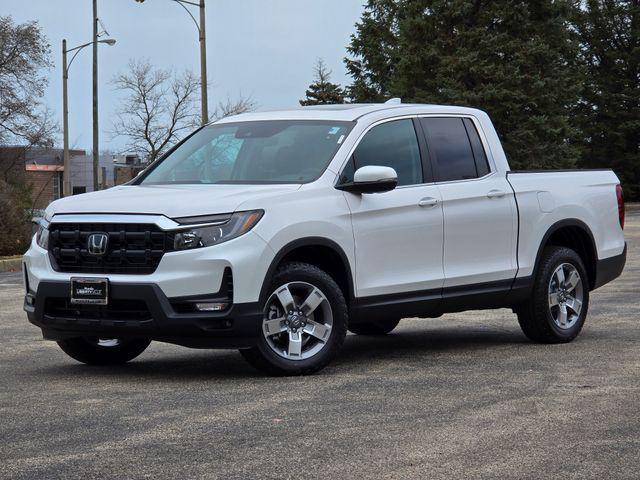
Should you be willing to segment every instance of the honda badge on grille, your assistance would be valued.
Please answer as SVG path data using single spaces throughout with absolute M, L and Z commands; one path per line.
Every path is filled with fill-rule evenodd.
M 87 246 L 89 254 L 97 256 L 101 256 L 106 254 L 107 250 L 108 239 L 108 235 L 104 233 L 95 233 L 88 236 L 87 242 Z

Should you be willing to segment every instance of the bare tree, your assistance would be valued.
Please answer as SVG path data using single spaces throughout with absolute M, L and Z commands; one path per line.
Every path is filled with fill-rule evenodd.
M 251 97 L 241 97 L 234 101 L 229 97 L 224 101 L 219 102 L 215 109 L 213 117 L 217 120 L 229 116 L 250 112 L 256 109 L 257 105 Z
M 167 70 L 154 68 L 148 61 L 131 61 L 127 72 L 117 75 L 112 82 L 117 90 L 121 91 L 124 95 L 123 103 L 117 111 L 117 118 L 114 124 L 114 135 L 127 137 L 126 151 L 138 154 L 149 161 L 153 161 L 182 138 L 184 133 L 193 129 L 198 124 L 199 114 L 197 106 L 199 81 L 190 70 L 180 74 Z
M 48 110 L 41 101 L 48 78 L 42 73 L 51 67 L 49 43 L 42 33 L 37 22 L 28 22 L 21 24 L 15 24 L 10 16 L 0 16 L 0 144 L 3 148 L 0 155 L 0 229 L 3 233 L 0 237 L 0 255 L 9 255 L 24 252 L 30 239 L 30 217 L 33 209 L 32 196 L 32 188 L 25 178 L 25 161 L 28 151 L 35 146 L 52 146 L 55 127 Z
M 42 99 L 47 82 L 47 78 L 42 72 L 47 70 L 53 65 L 49 59 L 50 47 L 37 22 L 30 22 L 16 25 L 10 16 L 0 16 L 0 144 L 41 145 L 51 145 L 54 128 L 49 113 L 42 105 Z

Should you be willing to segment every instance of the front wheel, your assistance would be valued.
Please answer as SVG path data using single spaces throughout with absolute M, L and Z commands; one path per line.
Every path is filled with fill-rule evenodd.
M 147 339 L 106 339 L 94 337 L 79 337 L 62 340 L 57 342 L 60 347 L 67 355 L 80 362 L 92 365 L 115 365 L 125 363 L 137 357 L 147 348 L 151 341 Z
M 240 350 L 244 358 L 256 368 L 273 375 L 296 375 L 311 374 L 323 368 L 337 355 L 346 335 L 348 316 L 346 301 L 340 288 L 328 273 L 313 265 L 291 261 L 279 268 L 269 288 L 270 294 L 264 305 L 262 331 L 256 347 Z
M 589 283 L 584 265 L 579 255 L 573 250 L 563 247 L 549 247 L 544 250 L 536 276 L 531 299 L 517 309 L 518 321 L 525 335 L 531 340 L 542 343 L 564 343 L 572 341 L 581 331 L 588 311 L 589 295 Z

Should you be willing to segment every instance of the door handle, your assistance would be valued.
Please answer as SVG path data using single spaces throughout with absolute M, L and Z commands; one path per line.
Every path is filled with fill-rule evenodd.
M 500 190 L 495 189 L 488 192 L 487 195 L 488 198 L 500 198 L 505 196 L 505 192 Z
M 436 206 L 439 202 L 440 201 L 436 198 L 430 197 L 425 197 L 418 202 L 418 206 L 423 207 L 431 207 Z

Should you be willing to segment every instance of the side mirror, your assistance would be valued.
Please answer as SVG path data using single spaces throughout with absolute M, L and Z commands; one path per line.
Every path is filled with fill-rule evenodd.
M 353 182 L 337 185 L 335 188 L 353 193 L 380 193 L 390 191 L 396 188 L 397 184 L 397 173 L 393 168 L 382 166 L 375 166 L 372 165 L 359 168 L 355 173 Z

